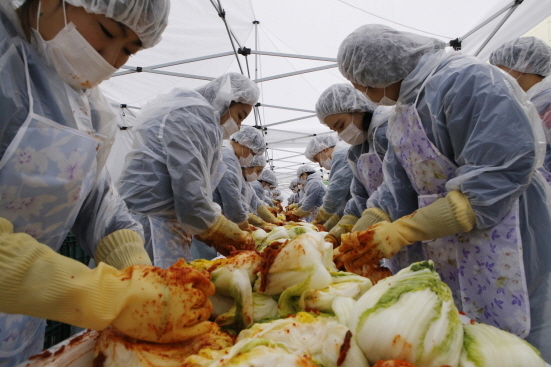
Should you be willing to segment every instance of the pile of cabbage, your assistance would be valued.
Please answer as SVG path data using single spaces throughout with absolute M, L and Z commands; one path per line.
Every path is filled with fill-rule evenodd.
M 332 260 L 333 246 L 323 240 L 326 233 L 319 233 L 315 227 L 305 222 L 277 228 L 268 234 L 261 230 L 254 233 L 258 251 L 245 251 L 231 257 L 210 261 L 194 261 L 191 265 L 210 270 L 217 293 L 210 298 L 214 306 L 213 318 L 222 327 L 236 335 L 236 343 L 233 347 L 218 351 L 206 349 L 187 359 L 185 366 L 320 366 L 369 367 L 382 360 L 403 360 L 420 367 L 457 367 L 522 366 L 546 367 L 538 351 L 518 337 L 494 327 L 481 324 L 463 324 L 454 303 L 450 289 L 440 279 L 431 261 L 416 263 L 373 286 L 370 280 L 355 274 L 338 271 Z M 262 252 L 274 248 L 273 242 L 280 247 L 264 277 L 259 271 L 263 261 Z

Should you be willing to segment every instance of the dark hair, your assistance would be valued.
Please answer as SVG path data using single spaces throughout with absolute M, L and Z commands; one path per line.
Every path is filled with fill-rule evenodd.
M 372 120 L 373 114 L 373 112 L 367 111 L 365 111 L 362 120 L 362 130 L 364 131 L 368 131 Z

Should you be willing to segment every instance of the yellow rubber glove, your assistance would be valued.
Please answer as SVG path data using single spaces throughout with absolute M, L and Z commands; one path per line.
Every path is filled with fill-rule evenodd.
M 365 230 L 373 225 L 382 221 L 386 221 L 391 222 L 391 218 L 383 211 L 377 208 L 369 208 L 364 210 L 360 219 L 356 223 L 352 229 L 351 232 L 361 231 Z
M 257 212 L 260 217 L 261 218 L 266 222 L 278 225 L 282 224 L 282 221 L 276 218 L 276 216 L 270 212 L 266 206 L 262 205 L 258 207 Z
M 341 218 L 337 215 L 333 215 L 331 218 L 324 223 L 324 227 L 329 231 L 333 228 L 334 228 L 336 224 L 340 221 Z
M 295 204 L 292 204 L 288 206 L 287 207 L 287 211 L 290 211 L 295 209 L 299 207 L 299 204 L 297 203 L 293 203 Z
M 250 233 L 241 230 L 238 226 L 221 215 L 217 219 L 211 227 L 196 237 L 201 241 L 214 248 L 220 253 L 225 256 L 229 256 L 232 251 L 239 250 L 255 250 L 255 243 Z
M 208 297 L 216 290 L 207 275 L 185 265 L 185 261 L 166 270 L 146 265 L 136 265 L 121 271 L 102 262 L 94 270 L 77 261 L 61 255 L 24 233 L 2 233 L 0 239 L 0 312 L 21 314 L 63 322 L 85 328 L 101 330 L 111 325 L 131 337 L 147 341 L 167 343 L 188 339 L 211 330 L 213 324 L 207 321 L 213 309 Z
M 266 222 L 257 216 L 252 213 L 249 213 L 248 216 L 249 219 L 248 220 L 251 225 L 262 228 L 263 227 L 267 224 Z
M 333 247 L 338 247 L 341 242 L 341 236 L 342 234 L 350 232 L 353 226 L 355 225 L 359 218 L 352 215 L 344 215 L 341 219 L 329 232 L 325 237 L 325 241 L 333 243 Z
M 297 216 L 300 218 L 303 218 L 308 216 L 312 213 L 311 212 L 302 210 L 302 208 L 300 207 L 295 209 L 290 213 Z
M 333 215 L 329 213 L 322 207 L 321 207 L 316 215 L 312 224 L 323 224 L 327 222 L 332 216 Z
M 250 225 L 247 219 L 243 222 L 238 224 L 238 227 L 243 231 L 250 231 Z
M 392 223 L 384 221 L 371 226 L 368 230 L 361 232 L 354 232 L 342 236 L 342 244 L 340 248 L 341 258 L 345 265 L 347 270 L 351 271 L 365 264 L 377 263 L 381 258 L 390 258 L 403 247 L 418 241 L 430 240 L 461 232 L 470 232 L 476 224 L 475 214 L 466 196 L 458 191 L 451 191 L 443 198 L 437 200 L 431 204 L 397 220 Z
M 141 236 L 133 230 L 125 229 L 121 229 L 110 234 L 101 240 L 95 252 L 94 257 L 96 264 L 103 262 L 120 270 L 132 265 L 153 265 L 144 247 L 144 242 Z

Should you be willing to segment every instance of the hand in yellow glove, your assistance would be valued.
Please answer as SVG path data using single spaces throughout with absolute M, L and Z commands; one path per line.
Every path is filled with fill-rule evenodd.
M 248 220 L 246 220 L 243 222 L 238 224 L 238 227 L 243 231 L 251 232 L 250 231 L 250 225 Z
M 225 256 L 229 256 L 232 251 L 239 250 L 255 250 L 255 243 L 250 233 L 241 230 L 238 226 L 221 215 L 217 219 L 211 227 L 196 237 L 201 241 L 214 248 L 220 253 Z
M 272 223 L 278 225 L 282 225 L 282 221 L 276 218 L 276 216 L 270 212 L 266 206 L 262 205 L 258 207 L 257 212 L 261 219 L 262 218 L 265 222 Z
M 111 325 L 131 337 L 148 341 L 167 343 L 188 339 L 211 330 L 213 324 L 207 321 L 213 309 L 208 297 L 216 290 L 206 274 L 180 263 L 166 270 L 147 265 L 136 265 L 121 271 L 102 262 L 93 270 L 79 262 L 59 254 L 24 233 L 9 233 L 5 231 L 0 236 L 0 312 L 21 314 L 63 322 L 85 328 L 101 330 Z
M 382 221 L 386 221 L 391 222 L 391 218 L 383 211 L 378 208 L 372 207 L 374 208 L 369 208 L 363 211 L 361 218 L 358 220 L 352 229 L 351 232 L 361 231 L 365 230 L 373 225 Z
M 332 216 L 333 215 L 329 213 L 322 207 L 321 206 L 313 221 L 312 220 L 312 224 L 325 224 L 327 220 L 329 220 Z
M 476 223 L 475 214 L 466 196 L 458 191 L 450 191 L 446 197 L 437 200 L 426 207 L 420 209 L 410 215 L 401 218 L 392 223 L 384 221 L 370 227 L 365 231 L 342 235 L 342 244 L 339 250 L 342 255 L 340 257 L 348 271 L 353 272 L 364 264 L 376 263 L 383 258 L 390 258 L 403 247 L 418 241 L 430 240 L 457 233 L 471 231 Z
M 94 255 L 94 259 L 97 264 L 103 262 L 120 270 L 132 265 L 153 265 L 144 247 L 144 242 L 141 236 L 134 231 L 127 229 L 121 229 L 110 234 L 102 239 L 98 245 Z
M 324 227 L 329 231 L 337 225 L 341 218 L 337 215 L 332 215 L 331 218 L 324 223 Z
M 341 236 L 342 234 L 350 232 L 352 228 L 358 220 L 358 218 L 352 215 L 344 215 L 341 219 L 329 232 L 325 237 L 325 241 L 332 243 L 334 247 L 338 247 L 341 242 Z
M 266 222 L 257 216 L 252 213 L 249 213 L 248 216 L 249 219 L 248 220 L 250 224 L 256 227 L 260 227 L 261 228 L 267 224 Z
M 312 213 L 309 211 L 305 211 L 300 207 L 298 207 L 290 212 L 289 214 L 294 215 L 300 218 L 303 218 L 308 216 Z
M 290 211 L 299 207 L 299 204 L 297 203 L 293 203 L 295 204 L 288 205 L 286 209 L 288 210 L 286 211 Z

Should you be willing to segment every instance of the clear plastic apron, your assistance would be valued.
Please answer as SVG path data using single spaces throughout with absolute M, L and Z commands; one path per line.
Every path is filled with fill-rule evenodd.
M 4 154 L 0 163 L 0 216 L 10 220 L 14 226 L 14 232 L 25 232 L 57 252 L 71 228 L 96 176 L 97 162 L 96 152 L 100 150 L 102 142 L 92 135 L 59 124 L 45 117 L 35 114 L 28 70 L 26 65 L 27 90 L 29 97 L 29 114 Z M 45 327 L 45 320 L 27 316 L 0 313 L 0 367 L 13 366 L 42 350 Z
M 530 312 L 523 260 L 519 218 L 519 205 L 517 200 L 504 218 L 494 227 L 484 230 L 474 230 L 468 233 L 459 233 L 423 243 L 425 257 L 434 261 L 436 269 L 445 283 L 451 288 L 457 308 L 474 320 L 501 328 L 522 337 L 527 336 L 530 330 Z M 419 208 L 427 206 L 447 193 L 445 185 L 450 179 L 454 178 L 457 167 L 440 152 L 428 138 L 416 109 L 416 102 L 402 114 L 397 117 L 389 137 L 395 152 L 418 195 Z
M 356 166 L 360 180 L 364 186 L 370 197 L 383 182 L 383 163 L 375 149 L 375 139 L 376 131 L 379 126 L 373 126 L 372 130 L 369 135 L 371 140 L 369 146 L 369 152 L 361 155 L 360 156 L 357 161 Z M 384 123 L 384 120 L 380 121 Z

